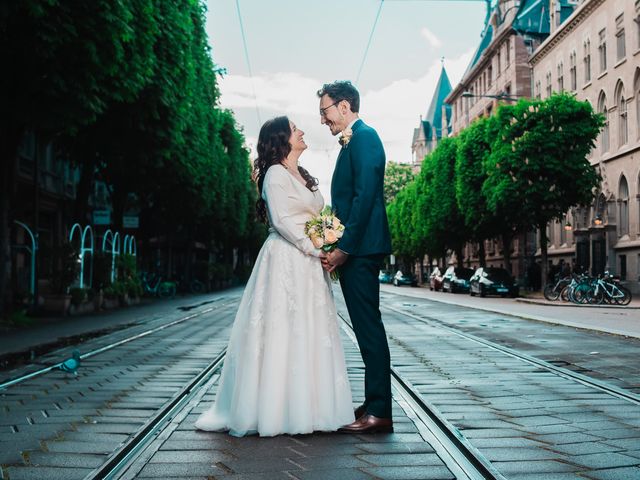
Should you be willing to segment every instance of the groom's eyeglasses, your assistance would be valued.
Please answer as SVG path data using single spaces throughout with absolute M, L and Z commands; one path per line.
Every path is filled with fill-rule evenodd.
M 338 104 L 342 100 L 339 100 L 328 106 L 323 108 L 320 108 L 319 112 L 321 117 L 326 117 L 326 110 Z

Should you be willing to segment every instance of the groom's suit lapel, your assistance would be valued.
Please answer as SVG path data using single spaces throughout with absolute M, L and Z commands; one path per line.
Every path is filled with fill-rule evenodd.
M 347 146 L 342 147 L 337 158 L 332 178 L 331 188 L 332 192 L 332 198 L 335 198 L 335 190 L 337 187 L 337 183 L 343 181 L 343 180 L 347 181 L 348 175 L 345 175 L 344 171 L 340 172 L 341 162 L 345 162 L 350 152 L 349 148 L 350 148 L 348 143 Z M 357 132 L 364 124 L 362 120 L 358 119 L 352 126 L 352 136 L 351 141 L 353 141 L 353 136 L 355 136 Z
M 334 169 L 334 173 L 332 179 L 332 185 L 336 178 L 336 172 L 338 171 L 338 167 L 341 159 L 347 155 L 348 147 L 348 143 L 347 146 L 342 146 L 336 161 L 336 166 Z M 356 133 L 359 128 L 363 125 L 363 121 L 359 118 L 352 126 L 352 139 Z

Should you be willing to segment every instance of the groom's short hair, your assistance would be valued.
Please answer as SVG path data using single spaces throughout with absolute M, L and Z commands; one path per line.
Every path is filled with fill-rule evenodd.
M 324 84 L 320 90 L 318 90 L 317 94 L 320 98 L 327 94 L 334 102 L 345 100 L 349 103 L 351 111 L 355 113 L 359 112 L 360 97 L 358 91 L 350 81 L 335 81 L 331 83 Z

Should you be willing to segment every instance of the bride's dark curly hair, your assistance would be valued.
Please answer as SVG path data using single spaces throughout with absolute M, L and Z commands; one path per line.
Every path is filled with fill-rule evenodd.
M 257 185 L 258 189 L 259 198 L 256 204 L 256 213 L 259 220 L 265 223 L 268 223 L 266 204 L 261 195 L 263 188 L 264 180 L 267 170 L 272 166 L 278 164 L 282 164 L 291 151 L 292 148 L 289 142 L 292 133 L 288 117 L 284 116 L 279 116 L 264 123 L 259 133 L 257 149 L 258 156 L 253 165 L 253 178 Z M 309 190 L 313 191 L 317 190 L 318 180 L 312 176 L 307 170 L 298 165 L 298 171 L 306 182 L 306 186 Z

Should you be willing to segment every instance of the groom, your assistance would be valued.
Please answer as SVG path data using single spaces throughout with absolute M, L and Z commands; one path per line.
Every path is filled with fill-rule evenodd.
M 343 427 L 339 431 L 349 433 L 393 432 L 391 403 L 390 354 L 379 308 L 379 285 L 378 276 L 384 257 L 391 252 L 391 244 L 383 194 L 385 155 L 382 143 L 376 131 L 360 120 L 358 115 L 360 99 L 358 91 L 348 80 L 326 84 L 319 90 L 321 123 L 327 125 L 333 136 L 340 134 L 341 150 L 336 163 L 331 186 L 332 203 L 338 217 L 346 227 L 336 250 L 326 255 L 322 260 L 325 270 L 331 272 L 337 268 L 340 273 L 340 283 L 365 366 L 365 402 L 355 410 L 356 421 Z

